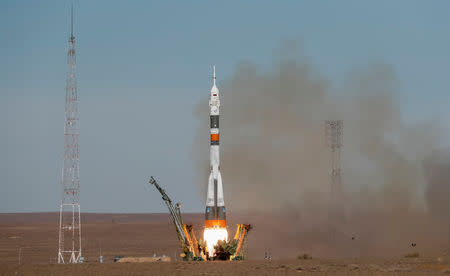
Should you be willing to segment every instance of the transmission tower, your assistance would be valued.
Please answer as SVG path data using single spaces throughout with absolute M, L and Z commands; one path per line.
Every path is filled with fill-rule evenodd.
M 343 145 L 343 120 L 326 120 L 325 122 L 326 126 L 325 130 L 328 147 L 330 148 L 331 152 L 331 188 L 333 192 L 340 188 L 341 184 L 341 164 L 340 160 L 341 154 L 341 149 Z
M 339 205 L 338 200 L 341 195 L 342 184 L 341 171 L 341 149 L 343 145 L 343 120 L 325 120 L 325 135 L 327 144 L 331 151 L 331 161 L 330 184 L 330 192 L 329 217 L 330 222 L 332 225 L 332 234 L 333 240 L 335 235 L 335 228 L 340 219 L 342 219 L 338 217 L 341 215 L 340 210 L 342 210 L 342 206 L 337 206 Z
M 81 254 L 81 231 L 80 208 L 80 187 L 79 172 L 78 123 L 78 100 L 76 78 L 75 38 L 73 34 L 73 4 L 71 10 L 71 35 L 69 41 L 69 47 L 67 55 L 67 69 L 66 90 L 65 111 L 64 144 L 61 186 L 62 184 L 59 224 L 59 240 L 58 263 L 76 263 L 80 262 Z

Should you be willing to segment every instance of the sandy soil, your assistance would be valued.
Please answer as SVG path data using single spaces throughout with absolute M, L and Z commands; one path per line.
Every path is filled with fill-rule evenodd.
M 175 260 L 179 259 L 178 242 L 172 222 L 168 214 L 82 214 L 82 245 L 83 255 L 87 262 L 98 262 L 101 253 L 106 263 L 111 262 L 115 256 L 151 256 L 155 253 L 159 255 L 165 254 Z M 22 263 L 57 263 L 58 237 L 58 213 L 32 213 L 30 214 L 0 214 L 0 263 L 18 263 L 20 250 Z M 198 222 L 200 228 L 202 215 L 198 214 L 188 214 L 184 215 L 186 221 Z
M 252 260 L 241 262 L 181 262 L 178 253 L 178 244 L 172 223 L 168 214 L 82 214 L 83 232 L 83 254 L 87 262 L 79 265 L 55 265 L 57 259 L 58 213 L 32 213 L 30 214 L 0 214 L 0 275 L 193 275 L 280 275 L 304 273 L 343 275 L 350 272 L 359 275 L 376 275 L 388 272 L 392 275 L 441 275 L 450 272 L 450 259 L 445 256 L 430 256 L 417 258 L 343 259 L 330 259 L 295 260 L 296 256 L 292 256 L 291 260 L 278 260 L 264 261 L 261 253 L 254 248 L 250 239 L 249 244 L 249 255 Z M 129 256 L 150 256 L 154 254 L 170 256 L 174 261 L 170 263 L 141 263 L 137 264 L 113 263 L 113 258 L 118 255 Z M 193 224 L 195 229 L 200 230 L 203 216 L 199 214 L 184 214 L 184 220 Z M 98 263 L 100 252 L 104 257 L 104 264 Z
M 42 264 L 28 264 L 20 265 L 4 264 L 0 265 L 1 275 L 116 275 L 295 275 L 301 274 L 324 275 L 427 275 L 443 275 L 450 274 L 450 265 L 430 260 L 327 260 L 314 260 L 245 261 L 239 262 L 184 262 L 180 261 L 169 263 L 139 263 L 135 264 L 125 263 L 101 264 L 97 263 L 72 265 Z

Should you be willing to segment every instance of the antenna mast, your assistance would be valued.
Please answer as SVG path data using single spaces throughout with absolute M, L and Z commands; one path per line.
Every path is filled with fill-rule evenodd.
M 58 263 L 77 263 L 82 262 L 81 251 L 81 231 L 80 208 L 80 181 L 79 176 L 78 125 L 79 116 L 78 113 L 78 102 L 76 74 L 75 38 L 73 34 L 73 3 L 71 9 L 71 35 L 69 41 L 69 47 L 67 55 L 67 66 L 66 89 L 64 139 L 64 144 L 61 185 L 62 186 L 61 195 L 59 223 L 59 240 Z
M 70 38 L 72 42 L 74 40 L 73 29 L 73 4 L 72 2 L 71 9 L 71 36 Z

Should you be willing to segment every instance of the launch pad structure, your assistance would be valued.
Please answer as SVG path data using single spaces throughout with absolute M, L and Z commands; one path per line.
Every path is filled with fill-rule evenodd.
M 238 224 L 236 233 L 233 239 L 228 239 L 228 231 L 226 227 L 226 212 L 220 167 L 220 141 L 219 132 L 220 104 L 219 90 L 216 84 L 216 71 L 214 65 L 213 70 L 213 85 L 210 91 L 209 107 L 210 123 L 210 172 L 208 180 L 206 204 L 203 236 L 203 240 L 197 240 L 193 230 L 193 226 L 184 224 L 181 215 L 181 206 L 178 202 L 174 207 L 169 197 L 165 192 L 158 184 L 155 179 L 151 176 L 149 183 L 155 186 L 161 195 L 170 212 L 177 234 L 182 252 L 181 256 L 186 260 L 243 260 L 245 250 L 247 235 L 252 225 Z
M 215 248 L 216 250 L 213 256 L 210 256 L 205 241 L 196 238 L 192 225 L 184 224 L 182 219 L 181 210 L 181 204 L 177 203 L 173 206 L 171 199 L 152 176 L 149 181 L 159 192 L 168 208 L 177 233 L 181 251 L 180 256 L 186 261 L 226 260 L 245 260 L 245 249 L 248 232 L 253 228 L 248 224 L 238 224 L 234 238 L 228 241 L 219 241 Z

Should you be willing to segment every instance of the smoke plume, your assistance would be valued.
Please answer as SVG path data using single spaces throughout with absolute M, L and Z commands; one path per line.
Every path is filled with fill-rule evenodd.
M 221 94 L 221 166 L 228 216 L 233 222 L 250 223 L 255 227 L 249 238 L 249 255 L 254 258 L 262 258 L 265 251 L 270 251 L 274 258 L 293 258 L 301 252 L 319 256 L 399 256 L 413 250 L 435 255 L 449 249 L 450 171 L 450 159 L 438 159 L 434 153 L 442 143 L 442 126 L 433 122 L 405 123 L 400 107 L 400 84 L 393 67 L 381 62 L 350 70 L 341 84 L 334 84 L 316 69 L 310 59 L 301 54 L 301 50 L 295 42 L 286 42 L 275 52 L 270 69 L 250 62 L 240 62 L 231 77 L 218 83 Z M 344 145 L 342 149 L 342 185 L 332 195 L 330 184 L 331 154 L 326 144 L 323 121 L 328 119 L 342 119 L 344 123 Z M 199 174 L 197 181 L 201 190 L 205 191 L 209 169 L 208 100 L 205 95 L 205 101 L 198 104 L 195 114 L 199 122 L 199 135 L 195 140 L 194 151 Z M 330 206 L 333 199 L 338 204 Z

